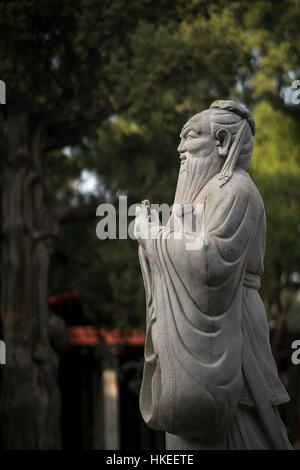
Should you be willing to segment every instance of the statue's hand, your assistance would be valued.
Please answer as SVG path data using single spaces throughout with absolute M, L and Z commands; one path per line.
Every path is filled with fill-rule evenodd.
M 151 206 L 149 201 L 145 199 L 142 203 L 141 207 L 136 207 L 136 216 L 134 228 L 134 235 L 140 244 L 145 248 L 145 241 L 155 237 L 155 234 L 160 226 L 160 222 L 158 214 L 156 210 L 151 210 Z

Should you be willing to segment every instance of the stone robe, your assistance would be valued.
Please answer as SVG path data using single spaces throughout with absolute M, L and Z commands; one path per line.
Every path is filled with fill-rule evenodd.
M 290 448 L 284 427 L 279 417 L 276 406 L 290 399 L 278 376 L 269 341 L 269 331 L 264 306 L 258 293 L 263 267 L 266 228 L 264 205 L 259 193 L 247 172 L 236 169 L 230 181 L 222 187 L 217 174 L 203 188 L 192 205 L 204 204 L 204 247 L 193 252 L 186 249 L 186 240 L 173 239 L 173 213 L 167 226 L 160 228 L 155 238 L 146 240 L 145 248 L 139 247 L 139 255 L 146 292 L 147 316 L 144 372 L 140 395 L 140 409 L 145 422 L 154 429 L 167 431 L 167 449 L 206 449 L 247 448 L 285 449 Z

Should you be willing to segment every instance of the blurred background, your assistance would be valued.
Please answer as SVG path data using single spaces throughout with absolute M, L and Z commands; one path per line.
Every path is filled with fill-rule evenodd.
M 107 201 L 118 207 L 118 196 L 127 195 L 129 205 L 147 198 L 152 202 L 172 204 L 179 165 L 177 149 L 181 127 L 190 116 L 206 108 L 216 99 L 233 99 L 248 105 L 256 120 L 255 148 L 250 173 L 263 197 L 267 216 L 267 248 L 261 293 L 269 320 L 272 346 L 280 376 L 292 399 L 280 409 L 292 443 L 299 448 L 300 422 L 300 367 L 291 363 L 292 342 L 300 337 L 300 88 L 296 82 L 300 77 L 300 2 L 296 0 L 269 1 L 135 0 L 0 0 L 0 79 L 6 84 L 6 104 L 0 104 L 1 254 L 1 310 L 0 339 L 6 343 L 6 364 L 0 365 L 1 396 L 0 403 L 0 447 L 4 449 L 164 449 L 163 435 L 149 430 L 142 421 L 138 407 L 138 395 L 143 364 L 145 300 L 135 241 L 129 239 L 99 240 L 96 236 L 96 207 Z

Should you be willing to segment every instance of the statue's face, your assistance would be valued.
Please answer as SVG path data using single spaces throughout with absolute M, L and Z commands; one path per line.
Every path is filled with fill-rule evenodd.
M 199 158 L 206 158 L 214 152 L 217 143 L 216 138 L 211 132 L 209 117 L 204 111 L 196 116 L 192 117 L 184 126 L 180 135 L 181 141 L 178 150 L 180 153 L 180 160 L 186 160 L 188 153 L 190 157 Z
M 179 172 L 179 176 L 175 198 L 175 202 L 184 203 L 188 203 L 195 200 L 200 191 L 203 187 L 214 175 L 220 171 L 223 161 L 219 155 L 217 147 L 217 141 L 215 135 L 212 135 L 208 111 L 203 112 L 191 118 L 184 126 L 180 134 L 181 140 L 178 150 L 180 154 L 181 163 Z

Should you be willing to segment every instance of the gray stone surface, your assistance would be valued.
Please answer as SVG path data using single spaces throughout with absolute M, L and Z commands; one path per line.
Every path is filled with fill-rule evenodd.
M 290 400 L 278 376 L 269 341 L 269 333 L 265 310 L 258 291 L 263 270 L 266 225 L 264 205 L 258 190 L 247 172 L 253 150 L 254 120 L 247 108 L 232 101 L 216 101 L 206 110 L 192 117 L 182 128 L 179 149 L 181 161 L 173 211 L 166 226 L 161 226 L 158 216 L 147 201 L 136 212 L 135 235 L 139 243 L 139 257 L 146 291 L 147 311 L 147 323 L 144 372 L 140 395 L 140 410 L 145 421 L 151 428 L 166 431 L 166 449 L 291 449 L 284 426 L 276 406 Z M 191 215 L 186 224 L 183 216 L 187 213 Z

